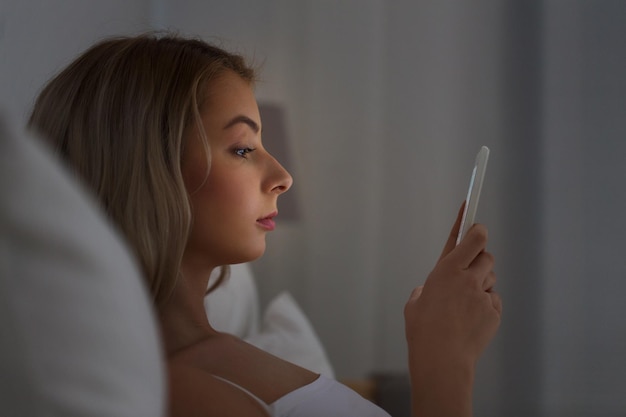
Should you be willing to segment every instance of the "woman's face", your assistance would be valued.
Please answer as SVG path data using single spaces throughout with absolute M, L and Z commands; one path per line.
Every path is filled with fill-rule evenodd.
M 208 86 L 209 90 L 200 112 L 211 154 L 210 168 L 207 175 L 207 160 L 205 150 L 196 129 L 192 128 L 186 136 L 182 160 L 182 174 L 190 198 L 193 220 L 191 233 L 183 259 L 183 268 L 213 268 L 217 266 L 251 261 L 261 256 L 265 249 L 265 235 L 274 229 L 274 218 L 277 214 L 277 200 L 279 195 L 288 190 L 292 183 L 291 175 L 263 148 L 261 140 L 261 124 L 258 107 L 250 84 L 233 72 L 227 71 Z

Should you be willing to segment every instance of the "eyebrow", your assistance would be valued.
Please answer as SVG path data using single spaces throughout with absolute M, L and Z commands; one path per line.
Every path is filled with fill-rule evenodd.
M 254 121 L 248 117 L 244 115 L 239 115 L 230 120 L 224 127 L 224 130 L 228 129 L 240 123 L 242 123 L 248 125 L 254 132 L 255 133 L 259 133 L 260 129 L 260 126 Z

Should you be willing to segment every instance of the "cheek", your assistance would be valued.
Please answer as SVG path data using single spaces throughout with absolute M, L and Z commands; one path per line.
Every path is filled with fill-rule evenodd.
M 224 181 L 218 176 L 212 176 L 191 198 L 193 219 L 193 225 L 187 248 L 188 255 L 201 259 L 210 259 L 217 264 L 225 264 L 245 262 L 253 260 L 261 256 L 265 248 L 264 234 L 259 232 L 256 222 L 259 209 L 251 195 L 250 183 L 233 181 L 232 177 Z
M 210 177 L 199 192 L 199 197 L 203 200 L 204 206 L 211 207 L 215 214 L 222 213 L 223 218 L 217 220 L 220 221 L 226 221 L 231 218 L 236 220 L 235 212 L 245 211 L 249 206 L 250 202 L 246 192 L 245 184 L 238 183 L 235 178 L 230 178 L 216 175 Z
M 225 230 L 235 231 L 240 227 L 244 227 L 255 221 L 257 215 L 249 184 L 244 181 L 238 181 L 238 177 L 231 175 L 221 175 L 217 169 L 209 177 L 206 181 L 191 197 L 195 231 L 202 234 L 215 233 Z

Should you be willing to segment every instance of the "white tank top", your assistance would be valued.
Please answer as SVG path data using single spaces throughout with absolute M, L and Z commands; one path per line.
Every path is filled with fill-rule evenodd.
M 316 380 L 285 395 L 273 403 L 268 405 L 247 390 L 227 380 L 217 377 L 245 392 L 260 403 L 271 417 L 390 417 L 389 414 L 371 402 L 365 399 L 349 388 L 333 379 L 320 375 Z

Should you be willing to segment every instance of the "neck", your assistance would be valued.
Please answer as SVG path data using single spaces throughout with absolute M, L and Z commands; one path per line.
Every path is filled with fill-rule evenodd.
M 159 311 L 159 319 L 167 356 L 171 356 L 176 352 L 219 333 L 212 328 L 208 320 L 204 306 L 204 300 L 211 270 L 198 274 L 183 273 L 171 296 Z

